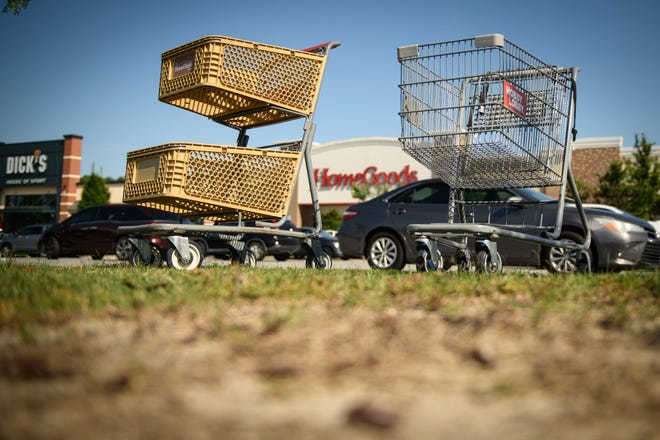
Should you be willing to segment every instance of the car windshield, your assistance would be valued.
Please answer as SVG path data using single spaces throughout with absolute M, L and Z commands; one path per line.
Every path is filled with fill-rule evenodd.
M 515 190 L 525 199 L 531 201 L 548 202 L 552 202 L 557 200 L 550 196 L 533 189 L 529 188 L 522 188 Z

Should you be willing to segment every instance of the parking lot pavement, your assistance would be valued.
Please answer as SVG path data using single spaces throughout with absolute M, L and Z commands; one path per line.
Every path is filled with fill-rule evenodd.
M 120 261 L 114 256 L 109 256 L 105 257 L 101 260 L 93 260 L 90 256 L 85 256 L 77 258 L 67 258 L 49 259 L 38 257 L 24 257 L 0 258 L 0 264 L 7 262 L 29 265 L 34 264 L 42 264 L 65 267 L 96 265 L 114 266 L 119 265 L 126 265 L 129 263 Z M 278 261 L 269 256 L 257 263 L 257 268 L 305 268 L 305 259 L 290 259 L 283 261 Z M 371 270 L 366 259 L 350 259 L 346 260 L 338 259 L 333 259 L 332 270 Z M 213 257 L 205 257 L 202 267 L 227 266 L 231 264 L 229 260 L 217 259 Z M 539 274 L 547 274 L 547 270 L 529 268 L 515 267 L 505 267 L 503 272 L 527 272 Z M 414 264 L 409 264 L 405 266 L 404 271 L 409 272 L 413 272 L 417 270 Z M 449 271 L 456 271 L 455 265 Z

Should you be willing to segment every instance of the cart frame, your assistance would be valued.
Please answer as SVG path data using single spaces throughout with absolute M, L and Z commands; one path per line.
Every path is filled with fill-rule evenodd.
M 307 253 L 306 268 L 330 269 L 332 265 L 332 257 L 322 250 L 319 234 L 322 228 L 322 222 L 317 190 L 314 182 L 311 150 L 316 127 L 314 120 L 314 111 L 325 66 L 325 60 L 316 83 L 316 90 L 312 90 L 311 103 L 305 103 L 306 107 L 298 109 L 294 106 L 283 106 L 267 97 L 249 96 L 240 100 L 244 107 L 236 106 L 231 112 L 220 102 L 218 106 L 223 113 L 212 117 L 202 112 L 209 112 L 209 105 L 193 102 L 195 106 L 187 109 L 210 117 L 213 121 L 238 130 L 237 147 L 249 147 L 247 129 L 304 118 L 302 139 L 292 144 L 298 144 L 301 157 L 304 161 L 312 202 L 314 227 L 311 232 L 292 231 L 276 229 L 286 221 L 290 195 L 278 221 L 262 221 L 272 217 L 263 213 L 254 213 L 247 209 L 236 208 L 233 215 L 237 225 L 157 224 L 119 227 L 120 232 L 127 234 L 134 247 L 134 254 L 130 262 L 134 265 L 161 265 L 161 260 L 153 255 L 154 250 L 147 236 L 152 235 L 165 236 L 171 246 L 167 256 L 167 263 L 171 267 L 191 270 L 201 265 L 203 259 L 194 241 L 195 233 L 214 237 L 226 242 L 231 254 L 232 263 L 255 266 L 257 261 L 242 240 L 245 233 L 259 233 L 300 238 Z M 222 37 L 207 37 L 213 44 L 217 41 L 239 45 L 242 49 L 250 51 L 264 47 L 285 57 L 292 56 L 293 51 L 281 48 Z M 156 207 L 174 212 L 180 212 L 175 204 L 159 204 L 148 197 L 137 200 L 126 200 L 126 185 L 124 202 Z M 337 40 L 309 48 L 302 51 L 328 57 L 331 50 L 341 45 Z M 166 69 L 166 59 L 182 53 L 184 57 L 195 46 L 194 42 L 164 53 L 162 71 Z M 181 102 L 190 103 L 181 98 L 181 94 L 173 94 L 176 102 L 170 102 L 167 93 L 163 93 L 163 76 L 162 72 L 160 99 L 165 102 L 186 108 Z M 244 212 L 251 219 L 257 219 L 254 226 L 244 226 Z M 291 186 L 291 193 L 303 162 L 298 161 L 298 167 Z M 214 212 L 196 212 L 201 216 L 213 217 Z M 231 90 L 232 105 L 237 102 L 235 90 Z

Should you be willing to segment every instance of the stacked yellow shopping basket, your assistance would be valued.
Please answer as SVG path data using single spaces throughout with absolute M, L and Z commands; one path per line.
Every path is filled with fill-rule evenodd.
M 240 130 L 278 123 L 311 115 L 315 108 L 325 67 L 326 56 L 309 50 L 296 50 L 220 36 L 208 36 L 168 51 L 162 54 L 159 100 L 207 117 L 216 122 Z M 300 149 L 289 147 L 283 150 L 189 143 L 169 143 L 128 153 L 123 200 L 128 203 L 166 210 L 186 216 L 197 216 L 215 220 L 252 219 L 280 217 L 286 214 L 302 159 Z

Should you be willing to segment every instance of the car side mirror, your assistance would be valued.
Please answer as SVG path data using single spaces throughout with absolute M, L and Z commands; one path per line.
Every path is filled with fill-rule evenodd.
M 519 196 L 511 196 L 506 200 L 508 204 L 509 203 L 514 204 L 521 203 L 523 202 L 523 198 Z

